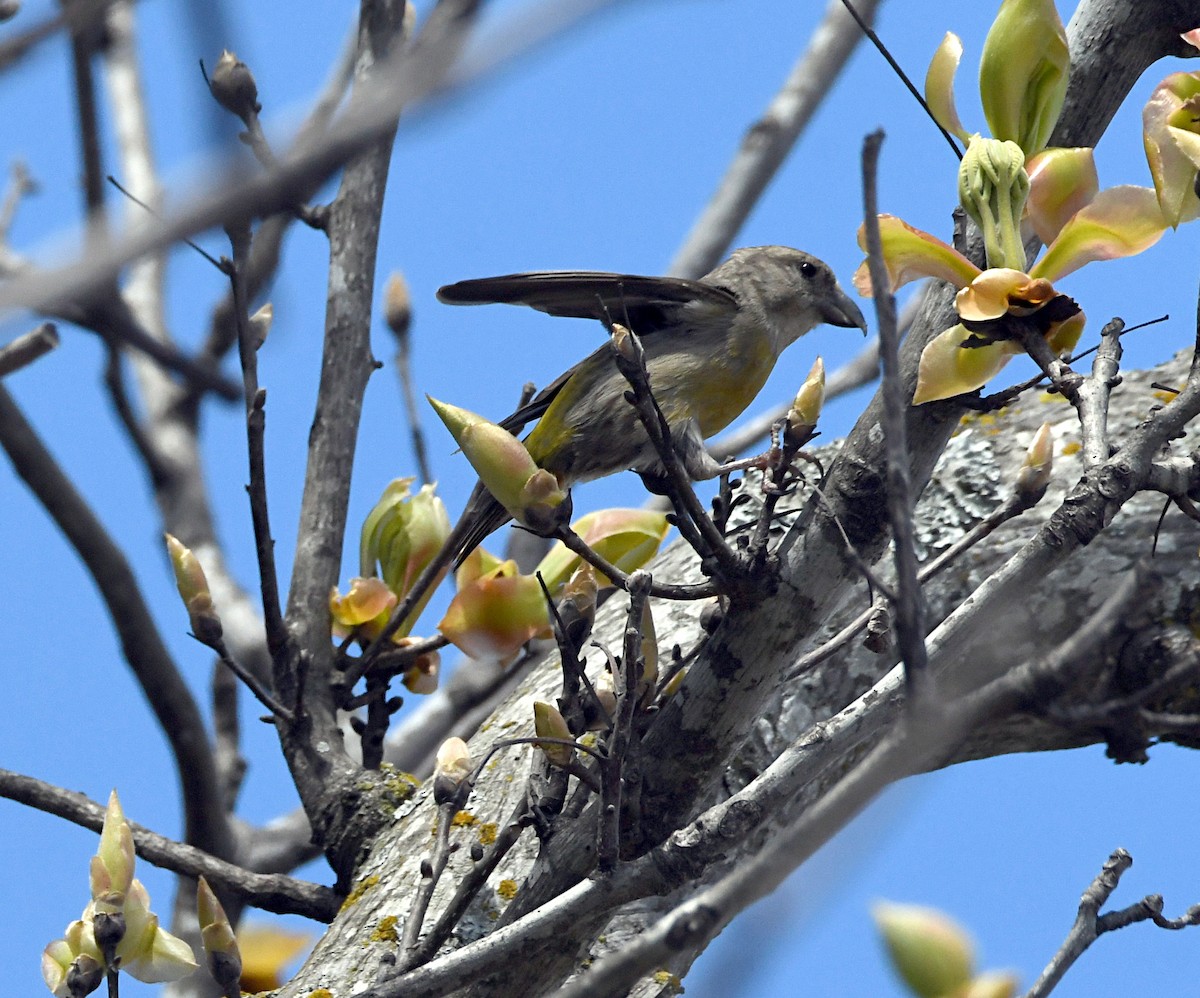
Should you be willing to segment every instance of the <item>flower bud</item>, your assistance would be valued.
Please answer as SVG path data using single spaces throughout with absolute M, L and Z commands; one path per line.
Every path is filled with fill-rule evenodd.
M 215 610 L 204 571 L 194 554 L 171 534 L 164 534 L 179 593 L 187 610 L 192 631 L 196 638 L 206 645 L 213 645 L 220 641 L 223 631 L 221 621 Z
M 801 446 L 812 437 L 822 409 L 825 397 L 825 370 L 822 358 L 818 356 L 787 413 L 785 427 L 785 442 L 796 447 Z
M 971 981 L 974 958 L 972 944 L 963 931 L 943 913 L 929 908 L 880 902 L 874 906 L 872 914 L 883 937 L 895 969 L 916 995 L 922 998 L 943 998 L 964 989 Z
M 472 770 L 472 762 L 467 744 L 462 738 L 452 737 L 443 742 L 437 751 L 433 783 L 433 791 L 435 802 L 439 805 L 456 802 L 465 797 L 464 787 L 469 789 L 467 782 Z
M 976 135 L 971 140 L 960 164 L 959 177 L 959 197 L 963 208 L 979 226 L 983 235 L 989 268 L 1007 267 L 1021 272 L 1025 269 L 1025 252 L 1020 233 L 1020 223 L 1029 191 L 1029 179 L 1024 168 L 1024 154 L 1015 142 L 986 138 Z
M 243 120 L 256 115 L 262 108 L 258 102 L 256 82 L 249 68 L 230 51 L 225 50 L 217 62 L 209 79 L 210 89 L 213 96 L 222 107 Z
M 400 272 L 393 272 L 389 277 L 385 287 L 384 302 L 384 316 L 386 323 L 393 334 L 399 340 L 404 340 L 408 333 L 412 318 L 411 299 L 407 283 Z
M 538 467 L 521 442 L 508 431 L 473 412 L 427 397 L 494 498 L 519 522 L 539 532 L 545 532 L 565 511 L 561 509 L 566 496 L 553 475 Z
M 1043 423 L 1034 435 L 1017 476 L 1015 492 L 1029 507 L 1040 501 L 1048 486 L 1053 471 L 1053 434 L 1049 423 Z
M 257 351 L 265 343 L 273 321 L 273 303 L 267 302 L 249 316 L 249 328 L 252 347 Z
M 197 905 L 198 919 L 209 971 L 222 990 L 227 992 L 240 980 L 242 968 L 241 956 L 234 931 L 219 900 L 203 876 L 199 876 L 197 887 Z

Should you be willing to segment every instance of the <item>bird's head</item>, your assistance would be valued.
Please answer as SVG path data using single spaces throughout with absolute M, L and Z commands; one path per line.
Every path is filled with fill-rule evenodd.
M 704 281 L 726 287 L 738 298 L 741 309 L 751 312 L 774 331 L 779 351 L 821 323 L 867 331 L 866 322 L 859 308 L 841 288 L 829 265 L 810 254 L 784 246 L 765 246 L 739 249 L 724 263 L 706 277 Z

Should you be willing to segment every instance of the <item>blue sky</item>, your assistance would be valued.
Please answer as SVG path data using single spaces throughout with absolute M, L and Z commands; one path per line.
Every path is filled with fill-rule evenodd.
M 451 309 L 434 301 L 435 288 L 456 279 L 529 269 L 584 268 L 663 272 L 741 139 L 785 77 L 816 22 L 819 5 L 785 0 L 628 0 L 403 128 L 394 155 L 378 279 L 399 268 L 413 289 L 415 370 L 421 390 L 497 418 L 510 411 L 525 380 L 543 384 L 599 343 L 600 327 L 511 309 Z M 895 994 L 866 911 L 877 896 L 938 905 L 962 919 L 980 939 L 985 966 L 1012 967 L 1030 984 L 1071 923 L 1077 899 L 1113 848 L 1125 845 L 1136 859 L 1116 899 L 1122 906 L 1149 892 L 1164 893 L 1170 914 L 1200 900 L 1200 880 L 1193 851 L 1195 761 L 1180 750 L 1156 749 L 1148 767 L 1116 767 L 1092 750 L 979 762 L 898 786 L 779 894 L 725 934 L 686 981 L 690 995 Z M 103 798 L 116 785 L 130 817 L 170 835 L 179 831 L 179 806 L 166 748 L 124 666 L 107 621 L 78 562 L 8 470 L 0 471 L 0 591 L 12 626 L 0 764 Z M 853 239 L 861 214 L 859 154 L 865 132 L 885 128 L 879 204 L 924 228 L 947 237 L 957 164 L 875 52 L 862 47 L 738 238 L 737 245 L 785 243 L 813 251 L 848 282 L 860 256 Z M 349 4 L 244 4 L 229 12 L 227 38 L 196 44 L 183 0 L 145 0 L 138 8 L 159 164 L 177 204 L 205 178 L 215 143 L 232 141 L 236 123 L 213 113 L 195 63 L 227 45 L 252 65 L 269 127 L 285 137 L 321 84 L 351 17 Z M 190 639 L 165 564 L 144 477 L 112 417 L 100 381 L 102 354 L 92 336 L 65 328 L 62 349 L 6 383 L 129 555 L 180 666 L 203 698 L 211 656 Z M 272 293 L 277 322 L 259 359 L 266 389 L 271 510 L 283 578 L 290 563 L 320 349 L 327 252 L 323 237 L 297 228 Z M 24 158 L 44 189 L 22 209 L 11 239 L 16 248 L 46 262 L 75 236 L 80 200 L 67 49 L 53 41 L 0 82 L 5 159 Z M 93 834 L 0 801 L 0 891 L 6 911 L 0 949 L 13 993 L 37 994 L 40 949 L 83 907 Z M 1169 312 L 1173 318 L 1128 344 L 1127 363 L 1151 363 L 1192 342 L 1200 240 L 1186 227 L 1137 260 L 1093 266 L 1063 283 L 1099 325 L 1113 314 L 1133 323 Z M 1068 978 L 1060 995 L 1189 994 L 1200 972 L 1200 950 L 1193 939 L 1140 926 L 1101 941 Z M 884 4 L 878 30 L 918 81 L 945 29 L 961 34 L 965 47 L 958 108 L 968 127 L 983 127 L 970 87 L 992 6 Z M 234 406 L 206 415 L 205 457 L 222 536 L 242 581 L 254 579 L 241 417 Z M 395 380 L 387 366 L 372 380 L 364 416 L 350 520 L 356 525 L 389 479 L 414 472 Z M 198 344 L 226 280 L 189 250 L 172 254 L 171 327 L 184 346 Z M 1170 65 L 1149 70 L 1097 149 L 1102 184 L 1149 183 L 1140 140 L 1140 106 Z M 270 732 L 247 723 L 248 778 L 242 813 L 261 822 L 295 805 Z M 764 405 L 792 395 L 818 351 L 833 368 L 860 345 L 847 331 L 823 327 L 786 354 L 761 397 Z M 452 515 L 460 508 L 472 479 L 448 437 L 430 417 L 425 424 L 436 474 Z M 641 502 L 635 478 L 621 476 L 578 491 L 576 509 Z M 830 405 L 822 425 L 827 438 L 846 431 L 869 395 L 861 391 Z M 166 910 L 171 880 L 141 865 L 159 909 Z M 46 15 L 51 4 L 30 2 L 8 31 Z M 375 353 L 390 363 L 393 345 L 379 325 Z M 495 2 L 488 20 L 500 22 L 520 4 Z M 7 322 L 4 340 L 33 324 L 22 315 Z M 223 240 L 210 234 L 203 245 L 224 253 Z

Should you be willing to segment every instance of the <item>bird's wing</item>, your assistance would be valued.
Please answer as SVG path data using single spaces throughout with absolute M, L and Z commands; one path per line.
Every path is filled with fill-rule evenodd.
M 639 335 L 649 335 L 666 322 L 664 310 L 692 302 L 703 302 L 716 308 L 733 312 L 737 307 L 737 299 L 724 288 L 696 281 L 667 277 L 653 277 L 589 271 L 550 271 L 524 273 L 461 281 L 438 289 L 437 298 L 444 303 L 458 305 L 501 303 L 524 305 L 555 316 L 606 319 L 628 325 Z

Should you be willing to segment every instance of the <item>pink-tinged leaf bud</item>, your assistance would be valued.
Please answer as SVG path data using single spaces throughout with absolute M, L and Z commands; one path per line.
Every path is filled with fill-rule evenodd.
M 1034 435 L 1018 474 L 1015 489 L 1018 496 L 1029 506 L 1036 504 L 1044 495 L 1052 476 L 1054 441 L 1050 423 L 1043 423 Z
M 552 705 L 541 701 L 535 701 L 533 705 L 536 737 L 573 740 L 573 736 L 559 710 Z M 552 766 L 563 768 L 570 766 L 574 756 L 574 750 L 571 746 L 555 743 L 540 743 L 539 748 L 543 751 Z
M 980 62 L 980 94 L 986 119 L 995 138 L 1017 143 L 1027 156 L 1045 148 L 1059 116 L 1067 90 L 1070 61 L 1066 32 L 1053 0 L 1004 0 L 987 36 Z
M 209 971 L 222 990 L 227 992 L 240 980 L 242 969 L 242 960 L 234 931 L 219 900 L 202 875 L 198 878 L 197 893 L 197 904 L 198 918 Z
M 404 341 L 409 331 L 412 317 L 411 298 L 407 284 L 402 274 L 394 271 L 389 277 L 385 286 L 384 301 L 384 317 L 387 325 L 397 340 Z
M 269 302 L 263 305 L 249 317 L 249 328 L 251 344 L 256 352 L 264 344 L 268 336 L 273 320 L 273 304 Z
M 213 646 L 222 638 L 222 624 L 213 604 L 206 577 L 202 567 L 192 551 L 169 533 L 164 535 L 179 593 L 187 611 L 192 632 L 203 644 Z
M 532 638 L 550 636 L 548 613 L 543 592 L 536 578 L 519 574 L 515 561 L 506 561 L 494 570 L 466 585 L 456 594 L 437 629 L 469 657 L 507 660 Z
M 1091 202 L 1100 191 L 1093 150 L 1089 147 L 1069 148 L 1048 148 L 1026 160 L 1026 169 L 1030 179 L 1030 194 L 1026 205 L 1027 218 L 1039 239 L 1047 245 L 1052 243 L 1069 220 Z
M 462 738 L 452 737 L 443 742 L 437 751 L 433 783 L 434 802 L 440 805 L 451 803 L 461 803 L 469 789 L 468 781 L 473 765 L 467 744 Z
M 615 508 L 587 514 L 572 524 L 572 529 L 600 556 L 627 574 L 645 565 L 657 552 L 669 529 L 666 517 L 663 513 L 642 509 Z M 552 595 L 565 582 L 580 564 L 581 559 L 558 541 L 537 568 Z M 612 581 L 600 575 L 597 580 L 600 586 L 610 585 Z
M 105 970 L 98 953 L 94 955 L 74 950 L 67 940 L 56 940 L 46 947 L 42 956 L 41 966 L 43 979 L 51 991 L 59 998 L 83 998 L 95 990 L 104 979 Z
M 508 431 L 472 412 L 426 396 L 494 498 L 519 522 L 541 533 L 560 517 L 566 495 L 553 475 L 537 466 L 522 443 Z
M 136 878 L 132 883 L 122 912 L 126 923 L 126 931 L 116 953 L 122 971 L 145 983 L 158 983 L 177 980 L 194 972 L 198 967 L 193 952 L 188 944 L 160 927 L 158 917 L 149 909 L 150 899 L 143 885 Z
M 354 633 L 359 628 L 363 628 L 363 636 L 371 638 L 384 626 L 392 608 L 397 602 L 396 596 L 381 579 L 357 577 L 351 580 L 348 592 L 344 596 L 335 588 L 330 591 L 329 606 L 335 633 L 344 636 Z
M 825 370 L 822 358 L 817 357 L 807 377 L 797 394 L 786 416 L 785 433 L 785 441 L 794 446 L 801 446 L 812 437 L 824 403 L 825 395 Z
M 960 993 L 971 982 L 974 959 L 972 943 L 963 931 L 943 913 L 929 908 L 880 902 L 873 906 L 872 915 L 883 937 L 894 968 L 914 993 L 922 998 L 939 998 Z
M 420 654 L 402 676 L 402 683 L 411 692 L 417 695 L 429 695 L 437 691 L 439 683 L 440 663 L 441 659 L 438 651 L 432 650 Z M 402 648 L 418 639 L 405 638 L 396 643 Z
M 223 108 L 245 121 L 258 113 L 261 109 L 258 98 L 256 83 L 250 69 L 230 51 L 225 50 L 217 62 L 209 79 L 211 94 Z

